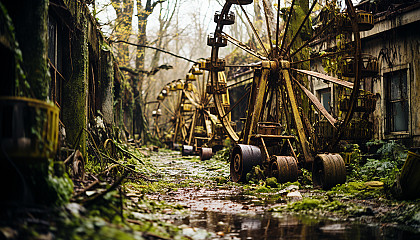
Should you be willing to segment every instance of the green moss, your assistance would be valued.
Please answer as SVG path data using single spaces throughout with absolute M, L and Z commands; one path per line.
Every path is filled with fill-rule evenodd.
M 267 178 L 266 181 L 266 185 L 272 188 L 277 188 L 278 186 L 277 179 L 274 177 L 270 177 L 272 178 Z
M 0 24 L 6 27 L 2 33 L 3 41 L 3 45 L 10 45 L 6 46 L 12 51 L 14 55 L 14 59 L 15 69 L 14 68 L 15 76 L 15 84 L 14 89 L 10 89 L 15 92 L 14 93 L 15 96 L 31 97 L 30 94 L 30 86 L 26 79 L 26 76 L 22 68 L 23 64 L 23 59 L 22 52 L 19 47 L 19 43 L 17 42 L 15 34 L 15 29 L 12 20 L 9 15 L 7 10 L 4 5 L 0 2 L 0 12 L 2 13 L 0 16 Z
M 82 31 L 78 32 L 72 40 L 71 44 L 72 46 L 71 56 L 72 60 L 72 65 L 67 68 L 66 70 L 71 78 L 64 84 L 63 89 L 62 114 L 63 122 L 66 128 L 67 140 L 71 145 L 77 144 L 75 148 L 80 150 L 83 156 L 86 156 L 86 133 L 82 130 L 86 128 L 87 120 L 87 100 L 86 102 L 88 87 L 88 49 L 86 28 L 83 28 Z
M 343 195 L 351 198 L 366 199 L 385 197 L 386 193 L 383 187 L 370 187 L 364 182 L 347 182 L 347 183 L 335 186 L 328 194 L 331 196 L 335 194 Z
M 6 8 L 7 8 L 15 26 L 16 39 L 22 52 L 23 62 L 23 66 L 21 66 L 26 72 L 26 79 L 31 87 L 31 97 L 32 97 L 42 100 L 47 100 L 49 92 L 50 77 L 47 64 L 47 38 L 48 0 L 26 0 L 20 3 L 22 4 L 5 3 Z M 23 8 L 20 6 L 22 5 L 26 6 Z
M 258 166 L 254 166 L 250 172 L 246 174 L 246 180 L 249 182 L 258 182 L 259 180 L 263 180 L 265 179 L 265 175 L 262 169 L 261 170 L 261 166 L 257 165 Z
M 364 207 L 360 207 L 352 203 L 348 202 L 344 202 L 337 200 L 315 199 L 308 198 L 304 198 L 303 200 L 297 202 L 293 202 L 283 206 L 277 207 L 270 209 L 271 211 L 280 212 L 292 212 L 296 214 L 302 214 L 308 216 L 318 216 L 326 214 L 329 214 L 331 217 L 335 215 L 342 216 L 351 216 L 356 215 L 365 214 L 366 210 Z
M 316 199 L 312 199 L 306 198 L 301 201 L 293 203 L 289 205 L 291 209 L 295 211 L 310 210 L 317 208 L 318 208 L 321 203 L 321 201 Z
M 73 193 L 73 182 L 66 173 L 61 176 L 58 176 L 51 174 L 48 177 L 48 183 L 50 190 L 53 194 L 50 194 L 54 200 L 54 205 L 59 206 L 68 203 Z

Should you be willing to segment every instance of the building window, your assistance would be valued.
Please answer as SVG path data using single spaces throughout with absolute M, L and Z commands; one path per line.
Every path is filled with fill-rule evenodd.
M 331 108 L 331 91 L 328 87 L 327 89 L 318 90 L 318 98 L 319 98 L 321 103 L 325 109 L 329 112 L 330 112 Z
M 62 90 L 62 84 L 64 79 L 63 74 L 63 51 L 64 45 L 63 32 L 60 26 L 60 24 L 56 19 L 53 14 L 50 14 L 48 20 L 48 52 L 49 68 L 51 76 L 50 91 L 51 96 L 50 97 L 59 108 L 61 104 Z
M 408 131 L 408 112 L 409 114 L 407 83 L 407 69 L 402 69 L 404 70 L 400 70 L 384 74 L 385 89 L 386 115 L 386 133 Z

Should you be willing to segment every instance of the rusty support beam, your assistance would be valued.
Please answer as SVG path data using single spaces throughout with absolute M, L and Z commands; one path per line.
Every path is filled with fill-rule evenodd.
M 296 127 L 296 129 L 298 133 L 299 141 L 300 141 L 304 157 L 306 163 L 310 163 L 313 162 L 313 158 L 311 154 L 310 154 L 308 142 L 299 112 L 291 80 L 288 69 L 284 68 L 282 71 L 283 76 L 285 81 L 285 84 L 291 107 Z
M 270 70 L 269 66 L 264 66 L 264 61 L 262 71 L 261 78 L 259 82 L 258 86 L 256 90 L 257 91 L 255 100 L 254 104 L 254 108 L 252 112 L 251 121 L 249 127 L 249 134 L 248 136 L 244 136 L 244 140 L 246 140 L 247 144 L 250 144 L 250 140 L 251 134 L 253 134 L 257 125 L 257 124 L 260 119 L 261 112 L 264 104 L 263 99 L 264 101 L 264 95 L 267 87 L 268 77 Z
M 192 139 L 194 134 L 194 130 L 197 118 L 198 110 L 199 109 L 196 109 L 193 115 L 193 120 L 190 127 L 190 132 L 188 141 L 188 145 L 192 146 L 191 145 Z

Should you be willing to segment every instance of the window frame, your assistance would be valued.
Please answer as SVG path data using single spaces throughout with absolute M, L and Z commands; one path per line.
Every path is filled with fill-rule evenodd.
M 391 68 L 383 69 L 381 79 L 382 77 L 382 87 L 383 97 L 382 103 L 383 111 L 382 109 L 383 117 L 383 127 L 384 139 L 406 138 L 410 137 L 411 129 L 411 92 L 410 88 L 411 78 L 410 79 L 411 73 L 411 69 L 409 64 L 400 64 L 402 65 L 397 65 Z M 390 89 L 388 84 L 390 84 L 387 80 L 386 75 L 398 72 L 405 70 L 406 74 L 407 101 L 408 105 L 407 124 L 407 130 L 399 131 L 393 131 L 393 126 L 391 126 L 392 122 L 390 120 L 393 116 L 389 114 L 390 109 L 387 105 L 390 101 L 389 99 L 391 94 Z M 393 102 L 399 102 L 398 101 Z

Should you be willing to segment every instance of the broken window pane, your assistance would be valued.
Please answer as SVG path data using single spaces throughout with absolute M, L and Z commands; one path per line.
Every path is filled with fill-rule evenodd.
M 407 83 L 407 69 L 402 69 L 404 70 L 395 71 L 384 75 L 385 84 L 386 102 L 386 122 L 387 132 L 408 131 L 408 106 Z
M 393 122 L 393 131 L 408 131 L 408 104 L 407 104 L 404 102 L 398 102 L 393 104 L 394 121 Z
M 327 92 L 325 92 L 321 93 L 321 95 L 322 103 L 325 109 L 329 112 L 330 112 L 331 96 L 331 92 L 329 91 Z

